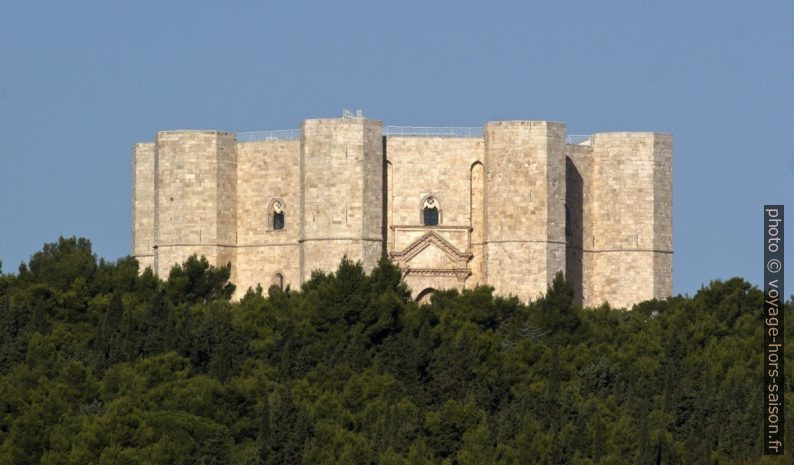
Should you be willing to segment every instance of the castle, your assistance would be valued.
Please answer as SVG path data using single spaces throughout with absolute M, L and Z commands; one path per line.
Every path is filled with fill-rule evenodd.
M 670 134 L 622 132 L 567 137 L 565 124 L 546 121 L 496 121 L 479 128 L 414 128 L 386 127 L 379 121 L 349 114 L 341 118 L 304 120 L 299 130 L 240 134 L 218 131 L 162 131 L 152 142 L 133 145 L 132 252 L 142 265 L 165 277 L 172 266 L 193 254 L 204 255 L 214 265 L 230 264 L 239 297 L 250 287 L 299 286 L 317 269 L 333 272 L 344 255 L 371 270 L 384 253 L 400 266 L 415 298 L 422 300 L 437 289 L 491 285 L 499 295 L 513 294 L 525 301 L 539 297 L 558 271 L 564 271 L 574 283 L 577 301 L 588 307 L 606 302 L 623 308 L 644 300 L 672 295 L 672 138 Z

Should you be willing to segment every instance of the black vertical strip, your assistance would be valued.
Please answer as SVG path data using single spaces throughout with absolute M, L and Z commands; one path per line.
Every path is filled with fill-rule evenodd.
M 382 138 L 382 206 L 381 210 L 382 214 L 382 255 L 386 257 L 387 251 L 387 233 L 389 225 L 388 224 L 388 183 L 387 150 L 387 136 L 383 135 Z

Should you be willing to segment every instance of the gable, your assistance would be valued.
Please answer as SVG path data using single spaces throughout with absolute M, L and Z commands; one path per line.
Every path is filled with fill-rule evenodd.
M 407 266 L 411 268 L 454 268 L 457 260 L 434 243 L 428 242 L 424 248 L 406 261 Z
M 472 258 L 471 254 L 462 252 L 434 231 L 429 231 L 399 252 L 395 252 L 391 254 L 393 260 L 403 269 L 445 270 L 459 270 L 468 268 L 467 262 Z

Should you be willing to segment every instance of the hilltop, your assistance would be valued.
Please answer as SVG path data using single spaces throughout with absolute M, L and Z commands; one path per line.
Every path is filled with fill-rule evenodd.
M 335 273 L 315 273 L 298 289 L 250 289 L 235 303 L 228 268 L 215 268 L 193 256 L 161 280 L 130 257 L 111 262 L 96 258 L 87 239 L 62 238 L 33 255 L 17 274 L 0 274 L 0 463 L 25 464 L 498 464 L 712 464 L 785 463 L 761 457 L 762 292 L 740 278 L 713 282 L 693 296 L 643 302 L 629 311 L 607 307 L 581 309 L 574 304 L 572 285 L 559 274 L 544 297 L 528 304 L 495 294 L 490 287 L 435 292 L 427 306 L 414 303 L 397 267 L 383 259 L 369 275 L 357 264 L 343 259 Z

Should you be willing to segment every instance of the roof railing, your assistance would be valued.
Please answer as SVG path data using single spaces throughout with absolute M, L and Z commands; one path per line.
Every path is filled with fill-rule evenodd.
M 240 132 L 236 134 L 237 142 L 251 142 L 277 140 L 300 140 L 300 129 L 288 129 L 286 130 L 256 131 L 248 132 Z
M 424 127 L 402 126 L 384 126 L 383 136 L 394 137 L 448 137 L 471 138 L 479 138 L 483 137 L 483 127 Z
M 566 135 L 566 143 L 572 145 L 591 145 L 592 135 Z
M 483 137 L 483 127 L 425 127 L 403 126 L 385 126 L 382 135 L 392 137 L 444 137 L 477 138 Z M 241 132 L 236 134 L 237 142 L 250 142 L 276 140 L 299 140 L 301 136 L 300 128 L 281 130 Z M 573 145 L 590 145 L 593 135 L 566 135 L 566 143 Z

